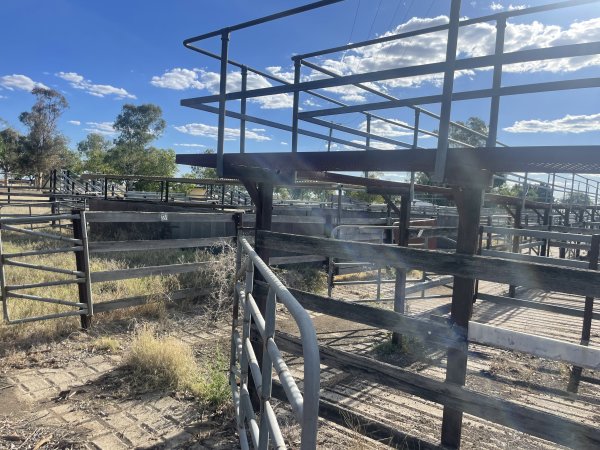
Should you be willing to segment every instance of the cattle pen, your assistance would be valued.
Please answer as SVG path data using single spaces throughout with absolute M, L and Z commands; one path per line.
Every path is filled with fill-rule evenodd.
M 178 249 L 219 248 L 235 267 L 227 356 L 236 438 L 241 448 L 326 448 L 320 436 L 326 420 L 370 440 L 368 445 L 397 448 L 600 448 L 600 313 L 593 308 L 600 291 L 599 145 L 508 145 L 498 140 L 503 101 L 517 95 L 538 99 L 556 92 L 585 91 L 598 96 L 600 77 L 564 78 L 534 83 L 504 83 L 509 65 L 600 56 L 600 41 L 513 50 L 504 48 L 507 22 L 565 10 L 575 17 L 582 7 L 599 4 L 597 0 L 573 0 L 502 11 L 475 18 L 461 17 L 461 0 L 450 0 L 447 23 L 292 56 L 293 77 L 278 77 L 229 58 L 238 30 L 260 33 L 261 25 L 316 11 L 344 0 L 323 0 L 186 39 L 183 46 L 220 65 L 219 92 L 181 100 L 181 106 L 217 116 L 216 154 L 177 154 L 177 164 L 215 169 L 218 178 L 194 179 L 54 172 L 45 190 L 11 187 L 0 188 L 3 204 L 24 208 L 20 214 L 0 214 L 0 279 L 5 322 L 12 324 L 80 315 L 83 328 L 93 327 L 93 315 L 146 303 L 151 296 L 134 296 L 95 304 L 91 288 L 94 283 L 198 271 L 207 261 L 181 262 L 156 266 L 100 271 L 90 268 L 90 254 Z M 446 36 L 443 61 L 354 73 L 338 73 L 320 65 L 324 57 L 363 48 L 406 42 L 436 33 Z M 28 255 L 1 251 L 5 232 L 59 241 L 69 247 L 35 250 L 36 254 L 73 253 L 77 268 L 72 272 L 15 260 Z M 79 289 L 77 301 L 18 292 L 53 284 L 10 285 L 4 274 L 11 266 L 60 273 Z M 290 133 L 290 152 L 248 151 L 245 137 L 251 124 Z M 466 57 L 460 53 L 459 34 L 482 23 L 495 27 L 494 44 L 490 54 Z M 292 96 L 291 122 L 283 123 L 248 113 L 250 101 L 277 95 Z M 376 83 L 436 75 L 438 94 L 395 97 Z M 485 100 L 489 128 L 485 135 L 452 120 L 453 104 Z M 293 271 L 312 266 L 326 278 L 327 288 L 319 292 L 287 285 L 279 275 L 281 266 Z M 54 303 L 71 309 L 46 316 L 12 317 L 9 304 L 22 300 Z M 457 72 L 487 69 L 491 86 L 474 90 L 456 90 Z M 328 95 L 332 88 L 349 88 L 368 94 L 366 103 L 348 104 Z M 277 194 L 281 188 L 328 192 L 318 200 L 292 201 Z M 408 142 L 376 132 L 375 122 L 402 128 Z M 189 286 L 171 292 L 173 300 L 197 298 L 207 294 Z M 229 122 L 239 123 L 239 149 L 226 149 Z M 478 136 L 483 145 L 472 146 L 451 136 L 454 128 Z M 142 236 L 142 225 L 151 238 L 124 239 L 116 232 L 125 223 Z M 346 200 L 350 191 L 381 199 L 378 203 Z M 494 191 L 498 181 L 518 187 L 516 196 Z M 154 189 L 142 192 L 129 188 L 132 180 L 153 183 Z M 247 88 L 251 75 L 269 80 L 269 87 Z M 406 181 L 369 177 L 393 172 L 408 173 Z M 220 38 L 218 54 L 200 47 L 200 42 Z M 357 115 L 366 127 L 352 127 L 338 118 Z M 233 70 L 240 75 L 239 91 L 227 84 Z M 398 110 L 413 118 L 411 123 L 390 118 Z M 301 139 L 319 143 L 313 151 L 302 150 Z M 30 209 L 43 202 L 51 212 L 38 215 Z M 319 100 L 320 107 L 307 109 L 303 99 Z M 174 186 L 192 184 L 196 191 L 174 190 Z M 414 178 L 417 173 L 428 174 L 427 184 Z M 35 228 L 42 223 L 52 231 Z M 551 106 L 562 114 L 560 103 Z

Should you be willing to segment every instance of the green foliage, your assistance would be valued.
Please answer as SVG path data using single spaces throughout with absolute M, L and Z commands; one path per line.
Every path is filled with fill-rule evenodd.
M 551 187 L 544 183 L 540 185 L 538 186 L 533 186 L 529 185 L 527 189 L 526 198 L 532 200 L 544 202 L 550 202 L 552 199 Z M 523 196 L 523 186 L 520 184 L 503 184 L 494 188 L 493 192 L 504 195 L 522 198 Z
M 57 129 L 57 121 L 68 106 L 68 102 L 63 95 L 54 90 L 40 87 L 35 87 L 31 92 L 37 98 L 30 112 L 22 112 L 18 118 L 29 130 L 23 145 L 21 156 L 21 165 L 26 174 L 35 176 L 39 184 L 41 184 L 43 175 L 52 169 L 61 167 L 65 156 L 68 152 L 66 139 Z
M 358 191 L 347 191 L 346 194 L 347 197 L 354 200 L 367 203 L 384 203 L 384 199 L 381 195 L 377 195 L 369 194 L 364 190 Z M 380 174 L 373 172 L 368 173 L 368 178 L 375 179 L 379 178 Z
M 211 168 L 195 166 L 191 166 L 191 173 L 193 176 L 193 178 L 206 179 L 214 179 L 218 178 L 217 173 L 215 168 Z M 216 152 L 212 149 L 206 149 L 203 154 L 213 154 Z
M 143 148 L 162 134 L 166 126 L 166 122 L 162 117 L 162 111 L 159 106 L 152 104 L 145 104 L 137 106 L 130 104 L 124 104 L 121 112 L 117 117 L 113 125 L 114 129 L 119 132 L 119 136 L 115 140 L 116 147 L 130 147 Z
M 571 204 L 583 205 L 587 206 L 592 204 L 591 198 L 586 194 L 582 192 L 574 192 L 568 194 L 565 198 L 564 203 Z
M 160 136 L 166 125 L 160 107 L 150 104 L 137 106 L 126 103 L 115 121 L 114 128 L 119 132 L 119 136 L 114 140 L 114 146 L 109 140 L 98 134 L 91 134 L 78 144 L 78 152 L 84 159 L 81 170 L 92 173 L 107 173 L 119 175 L 135 175 L 173 177 L 176 171 L 175 152 L 170 149 L 161 149 L 147 145 L 153 140 Z M 135 183 L 135 189 L 142 190 L 157 190 L 159 185 L 155 182 L 142 181 Z
M 486 144 L 486 138 L 480 135 L 488 136 L 488 128 L 484 121 L 477 117 L 470 117 L 466 122 L 458 121 L 456 123 L 476 132 L 481 134 L 476 134 L 472 132 L 451 124 L 450 129 L 449 137 L 453 140 L 458 142 L 449 141 L 449 147 L 464 147 L 463 143 L 474 147 L 484 147 Z
M 78 143 L 77 148 L 79 153 L 84 159 L 82 170 L 88 173 L 106 173 L 110 171 L 110 165 L 107 158 L 111 146 L 111 142 L 100 134 L 96 133 L 91 133 L 86 138 L 86 139 Z
M 17 172 L 20 167 L 22 149 L 23 145 L 24 137 L 20 135 L 17 131 L 11 128 L 6 128 L 0 132 L 0 168 L 4 174 L 4 182 L 7 183 L 9 173 Z

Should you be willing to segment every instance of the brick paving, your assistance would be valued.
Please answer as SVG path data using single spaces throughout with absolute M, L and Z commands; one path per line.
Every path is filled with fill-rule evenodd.
M 123 358 L 120 354 L 97 353 L 84 356 L 78 355 L 51 368 L 30 367 L 10 370 L 4 380 L 13 386 L 4 390 L 3 395 L 9 391 L 24 408 L 20 411 L 13 411 L 13 415 L 26 415 L 30 426 L 52 429 L 77 431 L 81 438 L 81 448 L 100 450 L 114 450 L 136 448 L 145 449 L 225 449 L 236 448 L 237 440 L 232 430 L 219 434 L 218 430 L 228 429 L 226 424 L 213 422 L 209 417 L 203 417 L 203 412 L 198 404 L 189 399 L 181 399 L 162 393 L 152 393 L 118 398 L 118 384 L 111 386 L 118 374 Z M 202 331 L 195 333 L 184 327 L 180 331 L 182 340 L 195 347 L 214 344 L 228 336 L 227 326 L 210 332 Z M 0 410 L 0 417 L 8 412 Z M 1 439 L 0 448 L 4 448 Z

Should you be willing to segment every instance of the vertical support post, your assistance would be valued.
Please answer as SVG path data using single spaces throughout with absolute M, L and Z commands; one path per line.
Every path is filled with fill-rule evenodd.
M 402 314 L 406 314 L 406 281 L 407 269 L 396 267 L 394 298 L 394 311 Z M 409 235 L 410 211 L 410 206 L 411 204 L 409 195 L 401 195 L 401 201 L 399 219 L 399 232 L 398 245 L 404 247 L 408 247 Z M 402 345 L 402 335 L 398 333 L 392 333 L 392 343 L 396 345 Z
M 333 132 L 333 128 L 331 126 L 329 129 L 328 142 L 327 147 L 327 151 L 330 152 L 331 150 L 331 146 L 332 142 L 331 140 Z
M 573 199 L 574 189 L 575 178 L 575 174 L 573 171 L 571 181 L 570 198 L 568 203 L 570 204 L 570 205 L 574 203 L 574 197 Z
M 582 330 L 580 344 L 588 347 L 590 341 L 594 302 L 594 297 L 585 297 L 585 303 Z M 600 251 L 600 235 L 598 234 L 593 235 L 589 252 L 589 270 L 598 270 L 598 263 Z M 568 391 L 576 393 L 578 390 L 580 380 L 582 372 L 582 367 L 576 367 L 575 365 L 572 369 L 568 386 Z
M 108 178 L 104 178 L 104 199 L 107 200 L 108 198 Z
M 469 186 L 461 189 L 454 188 L 455 193 L 454 197 L 459 215 L 459 221 L 456 252 L 460 254 L 474 255 L 477 251 L 480 214 L 483 198 L 483 191 L 482 187 Z M 472 312 L 475 284 L 472 278 L 455 277 L 454 276 L 451 311 L 451 318 L 453 325 L 465 330 L 465 335 Z M 441 444 L 451 448 L 460 448 L 463 411 L 445 405 L 443 413 Z M 454 348 L 448 349 L 447 359 L 446 382 L 461 386 L 465 384 L 466 376 L 468 349 L 466 338 L 461 348 Z
M 161 202 L 164 201 L 164 184 L 165 184 L 164 180 L 161 180 L 160 183 L 160 200 Z
M 218 121 L 217 144 L 217 177 L 223 177 L 224 139 L 225 141 L 225 123 L 226 101 L 227 75 L 227 69 L 229 38 L 229 31 L 225 28 L 221 35 L 220 76 L 219 95 L 219 110 Z
M 513 228 L 518 229 L 522 229 L 522 206 L 518 204 L 515 208 L 515 219 Z M 512 253 L 520 253 L 520 236 L 516 235 L 513 235 L 512 244 Z M 514 298 L 516 295 L 516 286 L 510 284 L 509 289 L 509 297 Z
M 456 56 L 459 27 L 460 12 L 461 0 L 452 0 L 451 4 L 448 34 L 444 77 L 438 137 L 438 141 L 433 179 L 435 181 L 440 182 L 444 180 L 448 147 L 448 140 L 450 128 L 452 97 Z
M 337 225 L 341 225 L 342 221 L 342 195 L 343 191 L 341 185 L 338 189 L 337 209 Z
M 262 231 L 270 231 L 272 227 L 273 189 L 273 184 L 266 182 L 260 182 L 257 186 L 256 222 L 255 228 L 255 232 Z M 257 361 L 263 361 L 263 348 L 261 344 L 261 336 L 254 329 L 251 335 L 252 342 Z M 267 299 L 264 293 L 259 289 L 255 289 L 253 294 L 260 312 L 265 317 L 267 306 Z M 259 257 L 267 264 L 269 263 L 269 250 L 255 243 L 255 250 Z M 253 382 L 249 384 L 251 397 L 255 403 L 255 409 L 259 405 L 260 399 L 256 390 Z M 255 274 L 255 280 L 259 282 L 265 281 L 258 270 Z M 254 283 L 256 288 L 261 283 Z M 255 234 L 255 242 L 259 242 Z
M 240 112 L 242 116 L 240 120 L 240 153 L 245 153 L 245 141 L 246 121 L 245 117 L 247 106 L 247 99 L 242 97 L 240 105 Z M 241 70 L 241 90 L 244 94 L 247 89 L 247 76 L 248 70 L 246 66 L 243 66 Z
M 506 24 L 506 18 L 503 17 L 497 20 L 496 27 L 497 31 L 496 32 L 495 51 L 494 55 L 495 59 L 494 64 L 492 85 L 493 95 L 491 96 L 490 115 L 488 131 L 488 135 L 486 143 L 486 147 L 496 147 L 500 97 L 498 94 L 498 90 L 501 86 L 502 72 L 502 62 L 501 58 L 504 48 L 504 43 Z
M 221 185 L 221 210 L 224 210 L 225 202 L 225 184 Z
M 79 215 L 79 219 L 73 219 L 73 238 L 81 240 L 83 249 L 75 252 L 76 270 L 84 273 L 85 283 L 78 283 L 79 302 L 87 305 L 87 315 L 81 315 L 81 325 L 83 329 L 88 329 L 91 325 L 91 321 L 93 314 L 93 300 L 92 296 L 88 246 L 87 223 L 84 210 L 73 210 L 72 215 Z
M 9 322 L 8 299 L 6 293 L 6 287 L 5 289 L 6 284 L 4 268 L 4 259 L 2 256 L 3 252 L 2 235 L 2 226 L 0 223 L 0 291 L 3 313 L 3 317 L 5 322 Z
M 549 256 L 549 239 L 544 239 L 540 251 L 540 256 L 545 256 L 545 257 Z M 543 224 L 548 231 L 549 231 L 550 227 L 549 228 L 550 222 L 550 207 L 544 209 Z
M 418 147 L 418 142 L 420 115 L 421 110 L 417 108 L 414 111 L 414 120 L 413 139 L 412 148 L 415 149 Z
M 366 145 L 366 150 L 369 151 L 370 149 L 370 144 L 371 138 L 370 140 L 371 126 L 371 114 L 366 113 L 366 132 L 367 134 L 365 143 Z M 364 174 L 365 177 L 368 178 L 368 171 L 365 171 Z
M 599 192 L 600 182 L 596 182 L 596 189 L 595 198 L 594 207 L 592 210 L 592 222 L 595 222 L 595 214 L 598 207 Z
M 293 94 L 293 106 L 292 129 L 292 152 L 294 153 L 298 151 L 298 124 L 299 102 L 299 92 L 297 89 Z M 294 85 L 296 85 L 300 82 L 301 66 L 301 59 L 294 59 Z
M 488 232 L 486 238 L 486 249 L 489 250 L 491 249 L 492 241 L 492 233 Z M 488 226 L 492 226 L 493 222 L 493 219 L 491 215 L 490 214 L 487 218 L 487 224 Z
M 170 184 L 168 180 L 166 180 L 165 183 L 165 202 L 169 203 L 169 192 Z

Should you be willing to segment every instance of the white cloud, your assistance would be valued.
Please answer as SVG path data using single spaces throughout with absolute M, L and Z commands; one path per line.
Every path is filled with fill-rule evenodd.
M 0 86 L 11 91 L 16 89 L 28 91 L 30 92 L 34 87 L 40 87 L 48 89 L 49 88 L 40 82 L 36 82 L 27 76 L 20 74 L 14 74 L 12 75 L 7 75 L 0 77 Z
M 84 91 L 93 96 L 102 97 L 113 95 L 118 99 L 123 99 L 127 98 L 132 99 L 136 99 L 136 96 L 128 92 L 123 88 L 119 88 L 109 85 L 93 84 L 90 80 L 86 80 L 82 75 L 74 72 L 59 72 L 54 75 L 70 83 L 71 87 Z
M 290 83 L 294 83 L 294 71 L 283 71 L 281 66 L 269 66 L 271 67 L 266 67 L 266 71 L 273 75 L 274 76 L 278 77 Z
M 198 147 L 202 148 L 207 146 L 206 145 L 193 143 L 175 143 L 174 146 L 181 147 Z
M 318 107 L 322 106 L 313 100 L 309 98 L 309 99 L 304 100 L 303 103 L 304 106 L 314 107 Z
M 68 123 L 73 125 L 77 126 L 81 125 L 81 122 L 77 120 L 69 120 Z
M 508 10 L 511 11 L 516 10 L 520 10 L 524 9 L 528 7 L 528 5 L 517 5 L 509 4 Z
M 220 77 L 219 73 L 196 68 L 192 69 L 176 68 L 166 72 L 161 76 L 154 76 L 151 81 L 151 84 L 156 87 L 178 90 L 191 89 L 207 90 L 210 94 L 217 94 L 219 91 Z M 280 94 L 264 97 L 247 99 L 249 102 L 258 104 L 263 109 L 274 109 L 291 108 L 293 103 L 293 97 L 289 94 Z M 247 90 L 273 87 L 272 83 L 264 77 L 248 71 L 247 82 Z M 231 92 L 240 91 L 242 78 L 240 70 L 227 73 L 227 92 Z
M 347 75 L 415 65 L 441 62 L 445 60 L 447 31 L 443 31 L 349 50 L 342 59 L 327 58 L 320 61 L 321 66 L 339 75 Z M 600 40 L 600 17 L 574 22 L 567 26 L 547 25 L 537 21 L 516 24 L 509 22 L 506 29 L 505 52 L 512 52 L 521 50 L 596 41 Z M 458 48 L 460 57 L 473 57 L 493 54 L 496 32 L 494 24 L 488 23 L 480 23 L 460 28 Z M 545 72 L 572 72 L 587 67 L 600 65 L 600 55 L 556 59 L 509 65 L 504 66 L 504 72 L 522 73 Z M 440 85 L 443 80 L 443 73 L 378 82 L 379 89 L 406 87 L 417 87 L 425 83 Z M 422 18 L 414 17 L 383 36 L 449 23 L 446 15 L 432 18 Z M 366 95 L 364 91 L 349 91 L 345 92 L 329 90 L 348 97 L 349 101 L 354 100 L 359 101 L 359 96 Z M 474 76 L 477 71 L 459 71 L 456 76 Z M 513 5 L 513 9 L 520 7 Z
M 286 146 L 290 144 L 286 143 L 288 142 L 282 141 L 279 143 L 282 145 L 286 145 Z
M 207 125 L 202 123 L 192 123 L 173 127 L 179 132 L 196 136 L 208 137 L 216 140 L 218 128 L 219 127 Z M 247 140 L 255 140 L 260 142 L 265 141 L 270 141 L 271 138 L 262 134 L 265 130 L 263 129 L 252 129 L 246 131 L 245 136 Z M 239 138 L 240 132 L 239 128 L 225 128 L 225 140 L 235 140 Z
M 600 131 L 600 113 L 588 115 L 567 115 L 562 118 L 550 120 L 541 120 L 537 119 L 517 121 L 511 126 L 503 129 L 505 131 L 515 133 L 571 133 L 578 134 L 587 132 Z
M 117 134 L 115 130 L 112 122 L 86 122 L 87 128 L 84 130 L 91 133 L 96 133 L 106 135 L 112 135 Z
M 1 95 L 0 94 L 0 99 L 4 99 L 8 98 L 8 97 Z
M 371 121 L 370 130 L 371 134 L 373 134 L 384 137 L 393 138 L 405 136 L 413 136 L 413 131 L 402 127 L 391 124 L 389 122 L 383 121 L 379 119 L 374 119 Z M 359 130 L 366 132 L 367 126 L 367 121 L 365 120 L 359 124 Z M 397 121 L 405 124 L 407 124 L 402 121 Z
M 492 2 L 489 7 L 492 11 L 500 11 L 504 9 L 504 7 L 502 4 L 494 2 Z
M 198 69 L 191 70 L 183 68 L 175 68 L 165 72 L 162 76 L 153 76 L 150 83 L 156 87 L 178 90 L 183 90 L 193 88 L 198 89 L 202 89 L 206 86 L 198 80 Z

